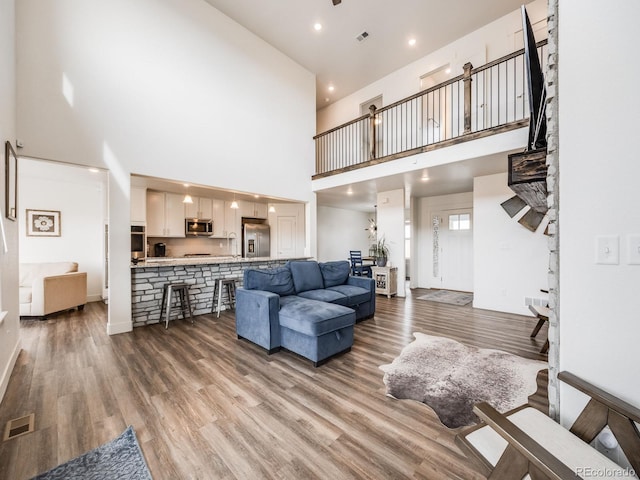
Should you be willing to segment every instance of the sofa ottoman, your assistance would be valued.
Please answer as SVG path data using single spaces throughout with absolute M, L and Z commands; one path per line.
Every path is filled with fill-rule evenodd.
M 354 337 L 355 313 L 353 309 L 339 305 L 293 296 L 281 298 L 279 317 L 281 346 L 286 349 L 312 360 L 316 367 L 332 356 L 349 351 L 353 343 Z

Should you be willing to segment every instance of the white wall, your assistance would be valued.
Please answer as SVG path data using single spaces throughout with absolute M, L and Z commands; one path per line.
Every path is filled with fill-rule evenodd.
M 377 234 L 378 240 L 384 237 L 385 242 L 389 249 L 389 254 L 387 266 L 397 267 L 397 296 L 402 297 L 406 296 L 405 287 L 406 270 L 405 257 L 405 193 L 403 189 L 399 189 L 377 193 Z
M 101 300 L 104 276 L 104 212 L 106 204 L 107 176 L 105 171 L 93 173 L 84 168 L 22 158 L 19 164 L 19 225 L 20 263 L 43 262 L 74 261 L 79 264 L 79 271 L 87 272 L 87 286 L 88 302 Z M 61 237 L 35 237 L 26 235 L 26 209 L 43 210 L 55 210 L 61 212 Z
M 417 220 L 413 230 L 416 248 L 412 249 L 414 253 L 412 260 L 413 265 L 411 283 L 411 288 L 438 288 L 439 284 L 434 283 L 433 270 L 433 235 L 432 220 L 434 213 L 446 210 L 473 208 L 473 196 L 471 192 L 429 197 L 416 198 L 413 203 L 417 211 L 413 218 Z
M 521 32 L 523 26 L 519 9 L 511 13 L 396 71 L 352 94 L 322 109 L 317 112 L 317 131 L 323 132 L 360 116 L 360 104 L 380 95 L 383 95 L 383 104 L 387 105 L 420 91 L 420 77 L 446 64 L 451 64 L 451 78 L 463 74 L 462 66 L 469 61 L 477 67 L 508 54 L 522 47 Z M 532 24 L 547 18 L 546 0 L 537 0 L 527 4 L 527 11 Z
M 10 140 L 15 149 L 15 118 L 16 114 L 15 91 L 16 84 L 15 77 L 15 0 L 0 0 L 0 147 L 0 218 L 5 231 L 7 252 L 5 252 L 3 242 L 0 237 L 0 311 L 7 311 L 6 315 L 0 324 L 0 402 L 4 396 L 12 370 L 20 350 L 18 288 L 18 223 L 7 219 L 5 209 L 5 141 Z
M 201 0 L 82 1 L 62 0 L 23 0 L 17 4 L 18 52 L 18 135 L 25 145 L 21 155 L 109 168 L 110 280 L 109 333 L 131 330 L 129 251 L 129 173 L 134 173 L 312 203 L 311 180 L 314 166 L 315 76 Z M 309 235 L 315 236 L 315 214 L 310 216 Z
M 620 0 L 611 8 L 602 8 L 602 4 L 593 0 L 579 2 L 559 2 L 558 78 L 559 144 L 559 262 L 560 280 L 559 289 L 560 369 L 569 371 L 640 408 L 640 354 L 638 350 L 640 298 L 640 265 L 630 265 L 627 244 L 630 235 L 640 235 L 640 190 L 637 185 L 640 172 L 637 150 L 637 113 L 640 109 L 637 80 L 640 76 L 640 63 L 633 61 L 633 51 L 640 42 L 637 20 L 640 16 L 640 3 L 635 0 Z M 599 265 L 595 263 L 597 235 L 618 235 L 620 240 L 620 263 L 616 265 Z M 574 417 L 584 402 L 568 387 L 562 387 L 560 400 L 561 418 L 565 424 Z M 584 77 L 596 57 L 598 72 L 606 72 L 606 88 L 594 95 L 598 81 Z
M 547 295 L 540 292 L 541 288 L 548 289 L 548 262 L 549 255 L 546 237 L 543 232 L 548 221 L 544 220 L 535 233 L 517 223 L 524 211 L 512 219 L 499 204 L 515 195 L 507 185 L 507 173 L 474 178 L 473 204 L 474 242 L 474 307 L 526 315 L 532 315 L 525 305 L 525 297 L 540 298 L 545 299 Z
M 349 259 L 349 250 L 361 250 L 366 257 L 371 244 L 375 243 L 375 239 L 369 239 L 368 232 L 369 220 L 375 214 L 351 210 L 323 206 L 319 206 L 317 211 L 318 219 L 318 254 L 317 259 L 322 262 Z

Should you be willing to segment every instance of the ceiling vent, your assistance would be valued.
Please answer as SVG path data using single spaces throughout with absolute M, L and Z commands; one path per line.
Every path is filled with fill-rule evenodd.
M 365 31 L 364 31 L 356 37 L 356 41 L 357 40 L 360 42 L 364 41 L 369 35 L 369 33 Z

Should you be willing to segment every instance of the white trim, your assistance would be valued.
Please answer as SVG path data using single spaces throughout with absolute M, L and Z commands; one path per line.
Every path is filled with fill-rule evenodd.
M 108 323 L 107 327 L 107 331 L 108 335 L 113 335 L 130 332 L 133 330 L 132 322 L 130 321 L 116 324 Z
M 21 349 L 20 343 L 20 339 L 18 338 L 13 352 L 5 369 L 0 378 L 0 402 L 1 402 L 8 386 L 8 382 L 16 362 Z

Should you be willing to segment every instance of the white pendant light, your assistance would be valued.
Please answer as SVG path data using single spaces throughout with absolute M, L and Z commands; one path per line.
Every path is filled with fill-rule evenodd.
M 272 204 L 270 207 L 269 205 L 268 212 L 271 213 L 275 213 L 276 211 L 275 207 Z
M 186 194 L 183 200 L 183 203 L 189 204 L 193 204 L 193 202 L 192 197 L 188 194 Z
M 231 209 L 238 209 L 239 207 L 239 206 L 235 198 L 235 192 L 234 194 L 234 198 L 230 206 Z

